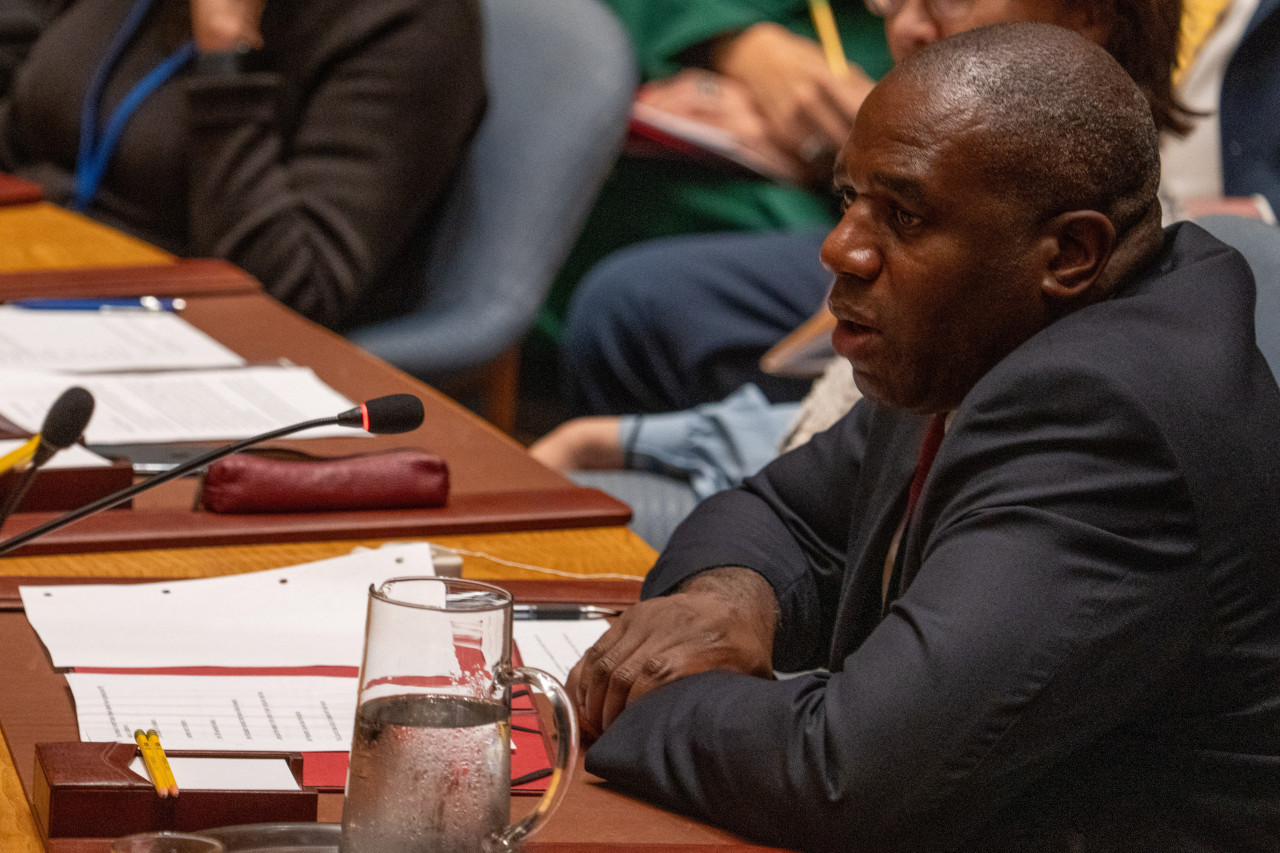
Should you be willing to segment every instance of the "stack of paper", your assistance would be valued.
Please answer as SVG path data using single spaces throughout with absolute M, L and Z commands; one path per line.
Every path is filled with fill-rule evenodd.
M 201 580 L 121 585 L 28 586 L 20 589 L 26 613 L 57 667 L 75 669 L 66 676 L 74 695 L 81 740 L 132 742 L 135 729 L 157 729 L 167 749 L 192 750 L 348 751 L 353 728 L 369 588 L 391 577 L 434 574 L 429 543 L 390 544 L 341 557 L 275 570 Z M 604 620 L 518 622 L 515 636 L 524 664 L 546 670 L 562 681 L 583 653 L 608 627 Z
M 130 585 L 38 586 L 20 588 L 26 613 L 57 666 L 76 668 L 66 675 L 75 700 L 81 740 L 132 742 L 134 729 L 157 729 L 167 749 L 309 751 L 348 750 L 352 730 L 369 586 L 391 577 L 433 574 L 429 544 L 399 544 L 284 569 L 209 579 Z
M 38 431 L 53 401 L 72 384 L 84 387 L 94 395 L 96 406 L 84 440 L 92 445 L 240 439 L 305 420 L 328 417 L 351 408 L 353 403 L 320 381 L 309 369 L 290 365 L 246 366 L 243 359 L 171 311 L 32 310 L 0 305 L 0 414 L 31 434 Z M 303 437 L 364 435 L 358 431 L 331 426 L 298 434 Z

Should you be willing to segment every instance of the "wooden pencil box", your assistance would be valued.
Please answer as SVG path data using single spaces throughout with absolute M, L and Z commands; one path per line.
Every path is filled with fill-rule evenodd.
M 118 463 L 111 466 L 80 468 L 48 468 L 40 470 L 18 509 L 21 513 L 38 512 L 64 512 L 74 510 L 128 487 L 133 483 L 132 467 L 126 463 Z M 15 470 L 0 475 L 0 501 L 18 484 L 22 474 Z
M 151 782 L 128 768 L 138 752 L 136 745 L 121 743 L 56 742 L 36 744 L 33 789 L 33 807 L 42 836 L 46 839 L 69 838 L 113 838 L 144 831 L 171 830 L 190 831 L 244 823 L 316 821 L 318 790 L 301 786 L 302 755 L 295 753 L 251 753 L 171 752 L 170 757 L 193 756 L 255 758 L 286 758 L 301 790 L 263 791 L 187 789 L 175 797 L 160 798 Z

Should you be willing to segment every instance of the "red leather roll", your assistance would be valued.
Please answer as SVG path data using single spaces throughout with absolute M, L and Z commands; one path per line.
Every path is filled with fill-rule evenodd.
M 205 510 L 223 513 L 264 513 L 425 508 L 445 506 L 448 497 L 449 477 L 447 464 L 439 456 L 411 449 L 316 460 L 280 460 L 245 454 L 232 455 L 210 466 L 204 478 L 200 501 Z

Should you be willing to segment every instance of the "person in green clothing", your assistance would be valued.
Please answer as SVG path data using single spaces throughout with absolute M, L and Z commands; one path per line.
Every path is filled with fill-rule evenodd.
M 881 19 L 869 13 L 860 0 L 833 0 L 832 7 L 851 71 L 845 76 L 831 70 L 818 39 L 807 1 L 794 0 L 606 0 L 632 38 L 642 81 L 671 80 L 687 69 L 702 69 L 722 75 L 723 81 L 745 95 L 766 140 L 799 164 L 806 177 L 796 184 L 720 172 L 695 164 L 623 155 L 607 181 L 577 243 L 556 281 L 539 320 L 539 330 L 556 341 L 567 302 L 577 281 L 597 261 L 618 248 L 650 238 L 697 232 L 782 230 L 831 225 L 838 210 L 828 188 L 831 162 L 868 90 L 892 66 Z

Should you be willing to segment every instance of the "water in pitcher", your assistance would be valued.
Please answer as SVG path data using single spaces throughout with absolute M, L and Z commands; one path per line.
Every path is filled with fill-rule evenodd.
M 370 700 L 358 709 L 349 772 L 348 797 L 343 811 L 341 853 L 474 853 L 483 849 L 489 835 L 506 827 L 509 807 L 510 759 L 508 712 L 503 704 L 456 696 L 426 695 L 397 695 Z

